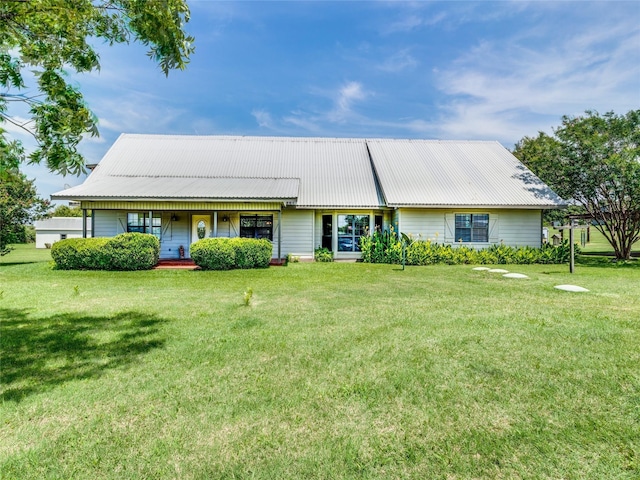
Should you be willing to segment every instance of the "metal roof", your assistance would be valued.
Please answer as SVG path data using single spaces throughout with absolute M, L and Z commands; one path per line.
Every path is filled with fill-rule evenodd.
M 449 206 L 484 207 L 555 207 L 564 205 L 564 201 L 498 142 L 475 141 L 402 140 L 386 139 L 367 140 L 373 164 L 387 204 L 391 207 L 408 206 L 440 207 Z
M 82 217 L 53 217 L 47 219 L 35 221 L 34 224 L 35 229 L 39 231 L 53 230 L 82 231 Z M 87 228 L 91 229 L 91 218 L 87 216 Z
M 485 207 L 546 208 L 564 205 L 562 200 L 497 142 L 374 139 L 158 135 L 122 134 L 82 185 L 54 194 L 53 199 L 91 200 L 104 199 L 134 200 L 151 199 L 216 201 L 232 199 L 291 201 L 299 208 L 372 208 L 408 206 L 437 207 L 452 206 Z
M 297 198 L 297 207 L 383 207 L 371 167 L 365 140 L 359 139 L 208 136 L 122 134 L 82 185 L 54 194 L 52 198 L 83 200 L 95 198 L 108 198 L 133 199 L 158 197 L 188 199 L 254 198 L 284 199 Z

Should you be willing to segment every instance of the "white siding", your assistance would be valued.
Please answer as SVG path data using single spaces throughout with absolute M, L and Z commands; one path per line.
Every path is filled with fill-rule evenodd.
M 56 242 L 62 240 L 61 235 L 66 235 L 66 239 L 73 238 L 82 238 L 82 232 L 72 231 L 48 231 L 45 233 L 36 233 L 36 248 L 42 249 L 47 248 L 46 244 L 52 245 Z M 87 237 L 91 237 L 91 232 L 87 230 Z
M 188 256 L 190 225 L 190 215 L 186 212 L 162 212 L 162 228 L 161 241 L 160 258 L 179 258 L 179 247 L 182 245 L 185 249 L 185 256 Z M 174 214 L 174 220 L 171 219 Z
M 286 210 L 282 212 L 282 256 L 285 257 L 288 253 L 296 256 L 313 257 L 314 251 L 314 210 Z M 274 230 L 274 244 L 277 244 L 277 230 Z M 277 215 L 273 220 L 277 223 Z
M 96 237 L 112 237 L 122 232 L 122 228 L 119 224 L 119 217 L 122 217 L 122 212 L 109 210 L 93 210 L 92 216 L 94 232 Z M 125 228 L 126 226 L 126 212 L 124 215 Z
M 490 221 L 490 243 L 502 243 L 512 246 L 526 246 L 539 247 L 541 243 L 541 233 L 540 210 L 496 210 L 450 209 L 442 210 L 420 209 L 405 209 L 400 210 L 400 228 L 402 233 L 410 234 L 417 239 L 441 243 L 455 243 L 453 230 L 455 226 L 454 219 L 455 213 L 488 213 Z M 485 247 L 489 244 L 465 244 L 481 248 Z

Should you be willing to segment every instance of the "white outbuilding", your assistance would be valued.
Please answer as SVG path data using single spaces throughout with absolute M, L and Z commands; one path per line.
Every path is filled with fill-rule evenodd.
M 82 238 L 83 234 L 82 217 L 53 217 L 48 219 L 37 221 L 34 224 L 36 232 L 36 248 L 50 248 L 55 242 L 69 238 Z M 86 236 L 91 237 L 91 218 L 86 218 Z

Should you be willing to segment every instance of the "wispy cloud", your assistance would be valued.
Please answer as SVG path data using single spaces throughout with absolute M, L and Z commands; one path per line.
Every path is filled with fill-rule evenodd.
M 328 119 L 334 122 L 344 122 L 352 112 L 353 104 L 366 98 L 371 93 L 365 92 L 361 82 L 351 81 L 339 88 L 336 96 L 334 109 L 328 113 Z
M 254 118 L 255 118 L 257 122 L 259 127 L 264 128 L 269 128 L 269 129 L 273 128 L 274 124 L 273 120 L 269 112 L 265 110 L 259 109 L 254 109 L 251 113 Z
M 396 73 L 407 69 L 416 67 L 418 65 L 418 61 L 411 55 L 409 49 L 405 48 L 386 58 L 384 62 L 377 67 L 381 70 L 392 73 Z
M 475 137 L 500 133 L 502 138 L 517 138 L 548 126 L 549 117 L 556 117 L 556 125 L 563 114 L 576 115 L 589 108 L 603 111 L 627 109 L 635 83 L 636 103 L 640 103 L 636 82 L 640 75 L 640 65 L 637 61 L 637 47 L 640 43 L 640 27 L 633 22 L 628 21 L 621 24 L 603 25 L 596 31 L 579 32 L 563 38 L 559 36 L 534 49 L 522 31 L 517 35 L 521 38 L 504 39 L 499 42 L 484 41 L 477 44 L 471 51 L 455 60 L 444 70 L 436 73 L 438 88 L 449 96 L 441 104 L 442 117 L 440 131 L 445 136 L 458 136 Z M 531 31 L 529 36 L 536 36 L 536 32 Z

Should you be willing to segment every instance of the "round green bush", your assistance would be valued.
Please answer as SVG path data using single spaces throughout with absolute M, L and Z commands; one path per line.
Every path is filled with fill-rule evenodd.
M 154 235 L 139 233 L 122 233 L 110 239 L 105 246 L 105 250 L 106 254 L 109 258 L 110 265 L 109 269 L 114 270 L 141 270 L 150 269 L 158 263 L 160 246 L 159 240 Z
M 231 243 L 235 251 L 235 268 L 245 269 L 258 268 L 266 268 L 269 266 L 273 252 L 273 244 L 267 239 L 232 238 Z
M 55 242 L 51 248 L 51 255 L 58 269 L 69 270 L 83 269 L 92 270 L 108 269 L 110 264 L 109 259 L 105 252 L 104 248 L 110 239 L 104 238 L 71 238 Z
M 205 238 L 198 241 L 191 245 L 190 250 L 191 259 L 201 268 L 207 270 L 229 270 L 234 268 L 236 263 L 236 253 L 230 239 L 226 238 Z
M 51 254 L 57 268 L 68 270 L 75 269 L 98 270 L 137 270 L 150 269 L 158 263 L 160 245 L 158 239 L 154 235 L 137 233 L 125 233 L 112 238 L 76 238 L 68 239 L 57 242 L 52 246 Z

